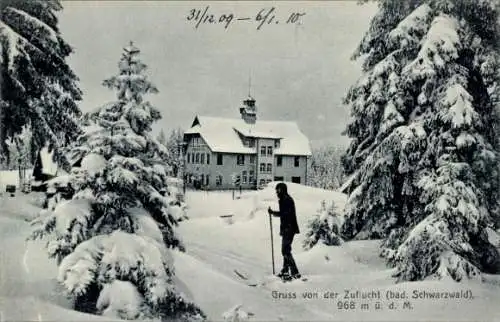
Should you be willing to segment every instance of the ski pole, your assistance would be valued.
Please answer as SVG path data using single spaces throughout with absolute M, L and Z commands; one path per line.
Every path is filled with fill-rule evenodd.
M 270 229 L 271 243 L 271 247 L 272 265 L 272 269 L 273 275 L 275 275 L 275 271 L 274 256 L 273 236 L 272 221 L 272 216 L 270 213 L 269 215 Z

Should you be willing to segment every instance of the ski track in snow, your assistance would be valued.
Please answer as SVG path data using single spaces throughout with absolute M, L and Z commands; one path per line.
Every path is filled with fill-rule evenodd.
M 225 252 L 222 250 L 217 250 L 204 245 L 200 243 L 191 242 L 187 244 L 187 254 L 192 256 L 209 264 L 215 268 L 219 269 L 234 278 L 234 269 L 238 269 L 247 272 L 259 272 L 257 271 L 265 272 L 269 270 L 270 263 L 267 267 L 254 260 L 240 256 L 232 252 Z

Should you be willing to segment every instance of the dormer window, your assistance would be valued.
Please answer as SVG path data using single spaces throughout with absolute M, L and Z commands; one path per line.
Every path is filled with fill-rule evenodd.
M 248 147 L 254 147 L 255 145 L 255 140 L 251 138 L 248 138 L 244 139 L 244 145 Z

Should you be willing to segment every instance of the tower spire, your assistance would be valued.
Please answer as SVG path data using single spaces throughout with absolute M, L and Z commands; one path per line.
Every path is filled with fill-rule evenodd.
M 249 74 L 248 89 L 248 96 L 251 97 L 251 73 L 249 70 Z
M 249 70 L 248 89 L 248 98 L 244 100 L 243 101 L 243 105 L 240 109 L 240 113 L 244 121 L 249 124 L 255 124 L 257 115 L 256 116 L 256 111 L 255 100 L 251 95 L 251 73 Z

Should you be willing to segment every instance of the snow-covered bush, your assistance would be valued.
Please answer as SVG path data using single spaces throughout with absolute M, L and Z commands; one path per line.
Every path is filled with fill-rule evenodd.
M 227 311 L 222 314 L 222 318 L 227 322 L 237 322 L 248 321 L 251 315 L 251 314 L 243 310 L 241 304 L 240 304 L 233 307 Z
M 104 105 L 86 116 L 85 123 L 87 127 L 72 147 L 71 158 L 80 161 L 80 166 L 73 169 L 64 182 L 76 191 L 71 200 L 58 203 L 53 212 L 48 212 L 36 220 L 32 238 L 48 237 L 47 248 L 50 256 L 57 259 L 59 266 L 58 280 L 75 299 L 75 306 L 78 310 L 129 319 L 156 319 L 193 320 L 204 319 L 204 314 L 194 304 L 187 302 L 177 290 L 173 281 L 174 271 L 170 248 L 185 249 L 173 228 L 177 225 L 172 208 L 177 201 L 163 192 L 167 186 L 167 177 L 165 160 L 167 151 L 151 134 L 151 124 L 161 118 L 159 111 L 143 99 L 144 94 L 158 92 L 143 73 L 146 67 L 138 58 L 139 50 L 131 44 L 125 48 L 119 64 L 120 74 L 104 81 L 104 85 L 118 92 L 118 100 Z
M 30 196 L 29 204 L 33 205 L 38 208 L 44 208 L 47 202 L 47 198 L 45 193 L 41 192 L 31 192 L 29 196 Z
M 50 210 L 54 210 L 58 203 L 62 200 L 67 200 L 72 198 L 74 191 L 71 182 L 73 180 L 72 176 L 66 174 L 57 177 L 46 182 L 47 188 L 46 194 L 47 198 L 47 202 L 45 208 Z
M 169 214 L 178 222 L 184 221 L 189 219 L 189 217 L 187 214 L 187 205 L 183 203 L 176 202 L 175 204 L 169 207 Z
M 132 282 L 115 280 L 112 282 L 105 285 L 100 293 L 96 306 L 98 311 L 104 316 L 112 318 L 117 317 L 123 319 L 134 320 L 147 317 L 148 315 L 148 307 L 144 303 L 144 299 Z
M 339 234 L 342 224 L 341 215 L 339 210 L 333 201 L 329 207 L 326 206 L 326 202 L 322 200 L 321 206 L 316 215 L 312 218 L 308 224 L 305 238 L 303 244 L 303 248 L 307 250 L 313 247 L 319 242 L 329 246 L 339 246 L 342 242 Z
M 379 10 L 354 56 L 358 58 L 363 57 L 363 75 L 349 91 L 345 100 L 351 107 L 352 120 L 345 131 L 352 141 L 343 159 L 343 164 L 350 181 L 350 194 L 345 209 L 346 219 L 341 231 L 343 238 L 383 238 L 382 254 L 396 269 L 398 280 L 417 280 L 432 276 L 440 278 L 446 276 L 459 280 L 477 277 L 480 272 L 500 272 L 499 253 L 488 241 L 486 230 L 498 218 L 500 207 L 500 152 L 499 137 L 494 133 L 500 124 L 497 110 L 500 79 L 499 69 L 500 63 L 498 17 L 500 8 L 495 1 L 427 0 L 409 1 L 390 0 L 379 2 Z
M 308 171 L 308 177 L 307 181 L 310 186 L 332 190 L 339 188 L 344 178 L 344 171 L 341 162 L 341 158 L 346 149 L 342 146 L 326 145 L 318 148 L 313 148 L 312 153 L 310 165 Z

